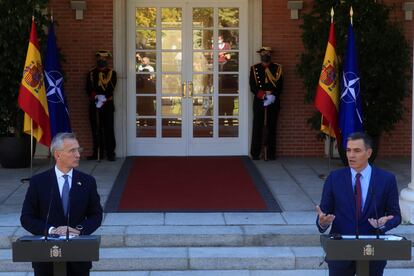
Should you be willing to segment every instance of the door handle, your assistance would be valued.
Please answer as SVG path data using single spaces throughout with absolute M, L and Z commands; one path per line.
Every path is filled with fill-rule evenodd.
M 187 90 L 186 92 L 187 88 L 187 81 L 186 83 L 185 81 L 181 83 L 181 93 L 183 98 L 186 98 Z
M 188 81 L 189 96 L 189 97 L 193 97 L 193 82 L 192 81 Z

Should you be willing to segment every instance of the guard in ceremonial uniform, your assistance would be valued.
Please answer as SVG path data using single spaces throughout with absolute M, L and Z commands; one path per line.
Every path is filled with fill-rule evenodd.
M 111 58 L 112 56 L 110 52 L 105 50 L 101 50 L 96 53 L 97 61 L 97 66 L 90 70 L 87 77 L 87 85 L 86 90 L 89 97 L 89 116 L 91 125 L 93 141 L 93 155 L 88 157 L 88 160 L 102 159 L 106 153 L 106 158 L 110 161 L 115 161 L 115 150 L 116 144 L 114 132 L 114 109 L 113 94 L 117 80 L 117 76 L 115 71 L 108 67 L 107 58 Z
M 268 47 L 262 47 L 256 52 L 260 54 L 261 62 L 252 66 L 250 72 L 250 85 L 251 91 L 254 95 L 253 108 L 253 124 L 251 150 L 251 156 L 253 160 L 259 160 L 261 156 L 265 160 L 274 160 L 276 157 L 276 128 L 278 115 L 280 108 L 280 95 L 282 91 L 283 83 L 283 78 L 282 65 L 271 61 L 272 48 Z M 262 145 L 264 148 L 262 152 Z

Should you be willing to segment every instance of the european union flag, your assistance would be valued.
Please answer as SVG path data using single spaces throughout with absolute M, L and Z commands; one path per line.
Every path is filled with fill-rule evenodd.
M 341 82 L 341 87 L 340 110 L 339 108 L 340 116 L 340 126 L 343 148 L 346 149 L 348 136 L 354 132 L 363 132 L 362 111 L 360 88 L 360 80 L 358 68 L 354 35 L 352 25 L 350 25 L 348 33 L 347 49 L 346 54 L 343 71 L 343 76 Z
M 45 65 L 45 82 L 49 113 L 51 132 L 52 139 L 58 132 L 71 132 L 69 114 L 63 88 L 63 77 L 61 73 L 61 69 L 58 57 L 58 52 L 53 22 L 51 22 L 48 33 L 47 50 Z

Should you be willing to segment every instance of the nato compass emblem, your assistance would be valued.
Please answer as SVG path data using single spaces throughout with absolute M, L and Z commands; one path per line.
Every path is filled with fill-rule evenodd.
M 48 83 L 47 90 L 47 95 L 48 101 L 57 104 L 61 103 L 64 104 L 64 100 L 62 92 L 63 78 L 62 74 L 58 71 L 51 70 L 53 71 L 49 71 L 45 74 L 47 85 Z
M 354 72 L 350 71 L 343 74 L 343 86 L 341 96 L 341 101 L 342 101 L 347 104 L 355 104 L 356 107 L 356 101 L 360 93 L 360 79 Z M 360 113 L 359 115 L 359 110 L 356 108 L 356 111 L 359 119 L 362 123 L 362 118 Z

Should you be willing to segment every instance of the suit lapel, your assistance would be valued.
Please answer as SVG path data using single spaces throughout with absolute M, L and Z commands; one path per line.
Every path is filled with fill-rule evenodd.
M 350 169 L 351 168 L 347 168 L 345 176 L 345 183 L 346 195 L 349 199 L 349 201 L 351 204 L 350 209 L 352 210 L 352 214 L 356 215 L 355 214 L 355 202 L 354 191 L 352 185 L 352 175 Z
M 373 200 L 373 194 L 371 193 L 372 189 L 377 181 L 376 180 L 377 177 L 375 168 L 373 167 L 372 166 L 371 176 L 368 188 L 367 194 L 366 201 L 364 205 L 363 211 L 363 215 L 361 216 L 365 216 L 365 215 L 369 209 L 370 206 Z

